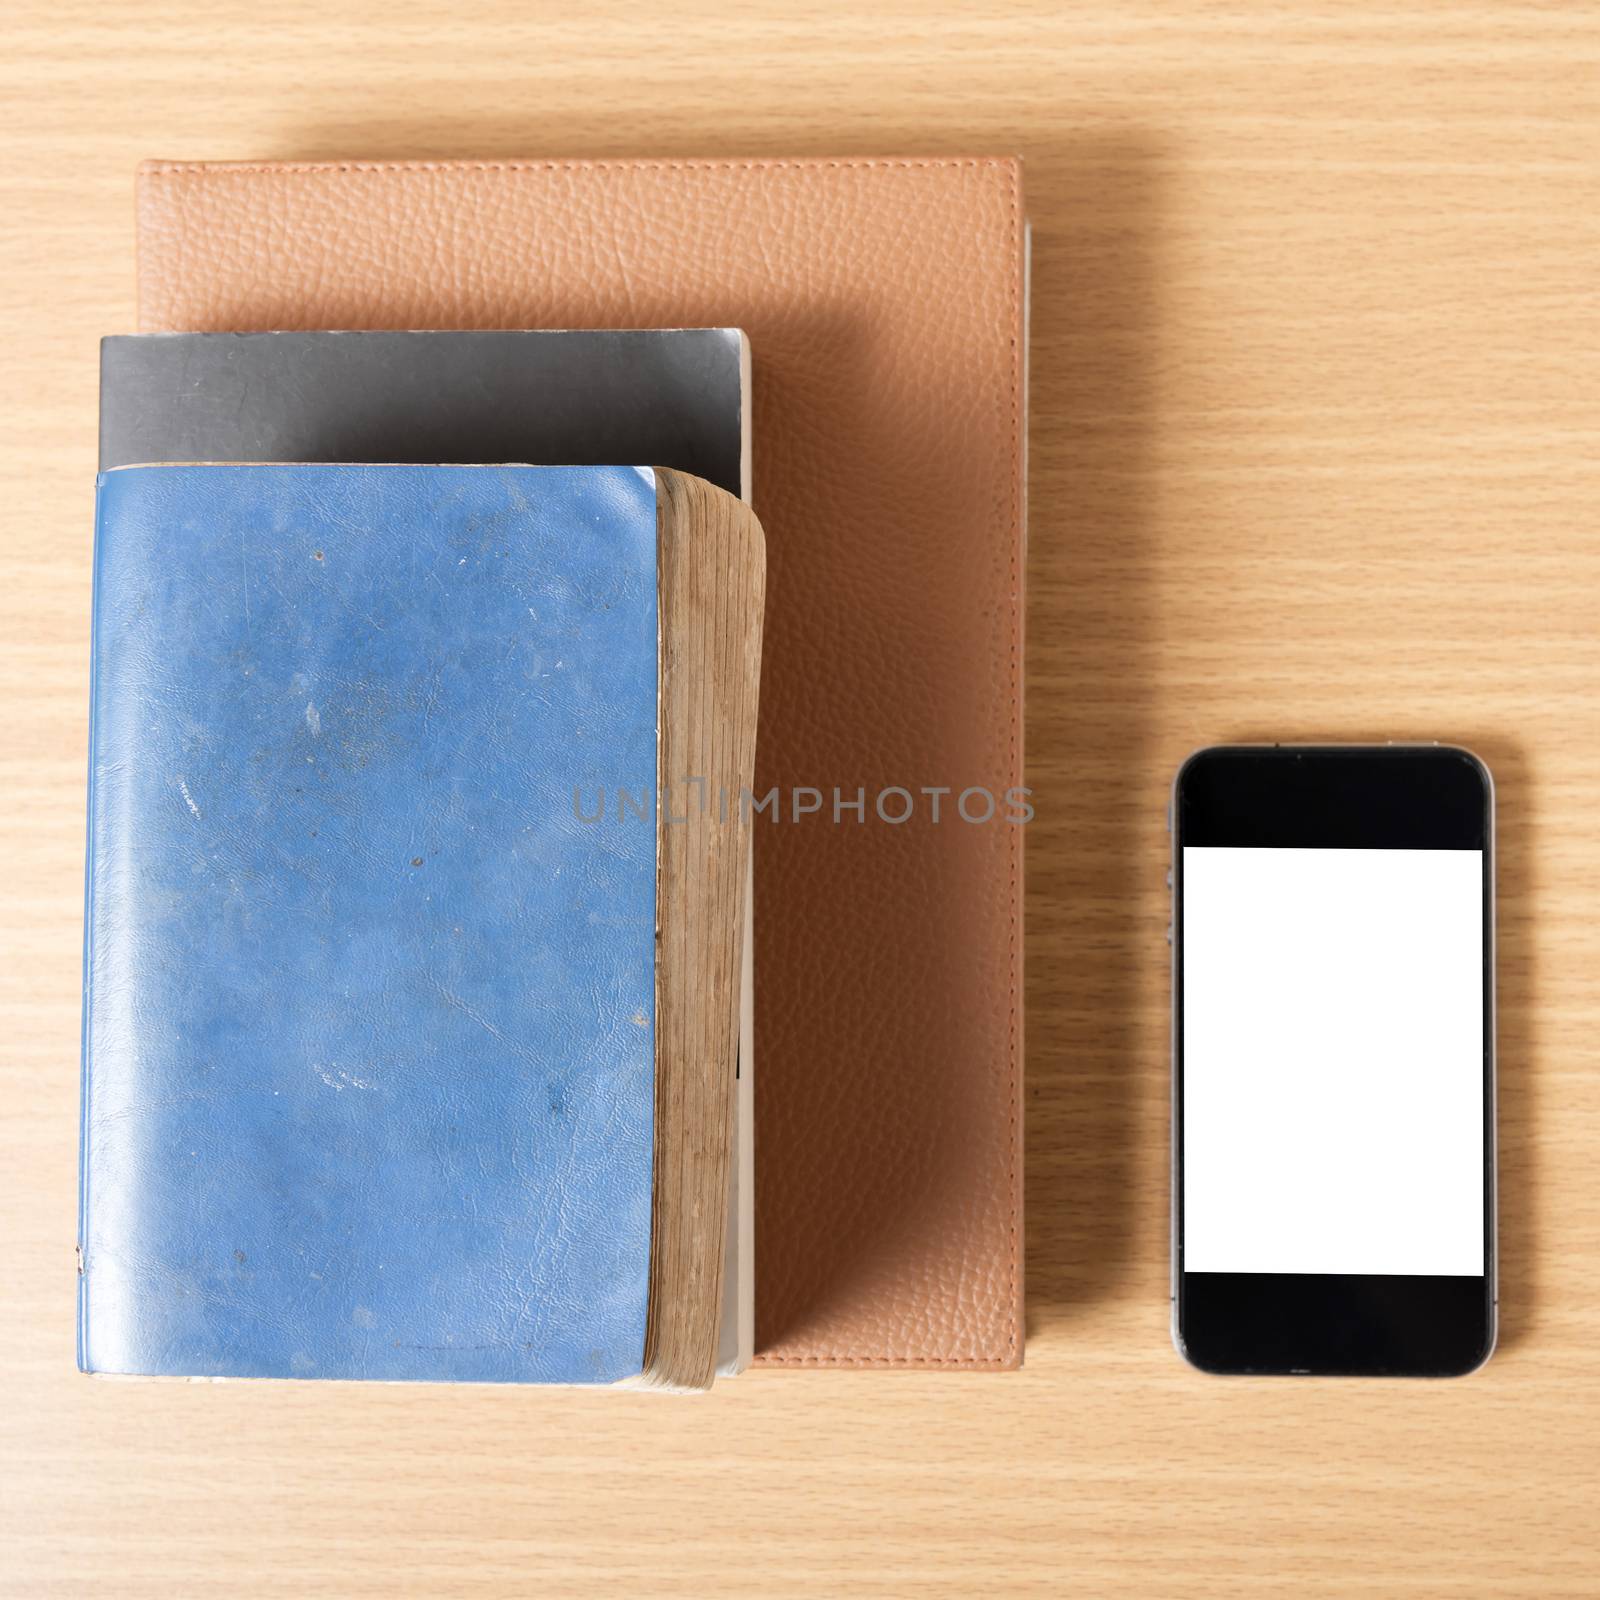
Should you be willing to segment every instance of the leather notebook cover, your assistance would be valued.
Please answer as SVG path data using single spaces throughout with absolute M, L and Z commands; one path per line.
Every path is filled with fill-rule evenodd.
M 757 1365 L 1011 1367 L 1022 1359 L 1022 828 L 1005 822 L 1005 791 L 1022 784 L 1025 240 L 1019 164 L 1001 159 L 146 165 L 139 186 L 139 315 L 143 331 L 740 326 L 749 334 L 755 364 L 754 503 L 768 537 L 768 594 L 756 791 L 778 788 L 780 814 L 756 818 Z
M 574 783 L 655 784 L 657 705 L 657 510 L 653 476 L 629 467 L 140 466 L 101 477 L 96 545 L 80 1289 L 80 1363 L 86 1370 L 157 1375 L 611 1383 L 642 1370 L 650 1264 L 656 879 L 655 830 L 573 826 Z

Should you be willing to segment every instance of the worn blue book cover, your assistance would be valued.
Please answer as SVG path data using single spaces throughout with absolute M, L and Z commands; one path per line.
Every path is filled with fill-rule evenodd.
M 574 790 L 654 792 L 657 744 L 656 491 L 648 468 L 196 465 L 127 468 L 101 477 L 96 536 L 78 1353 L 85 1371 L 163 1375 L 607 1383 L 639 1373 L 645 1336 L 651 1227 L 656 839 L 652 827 L 596 829 L 577 820 Z

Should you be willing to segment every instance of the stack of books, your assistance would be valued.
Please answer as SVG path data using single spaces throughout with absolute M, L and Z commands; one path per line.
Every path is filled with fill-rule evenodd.
M 693 1391 L 749 1365 L 1007 1367 L 1021 1362 L 1020 1089 L 1021 603 L 1026 241 L 1014 162 L 150 165 L 140 177 L 140 333 L 103 341 L 92 675 L 79 1319 L 80 1366 L 134 1375 L 628 1384 Z

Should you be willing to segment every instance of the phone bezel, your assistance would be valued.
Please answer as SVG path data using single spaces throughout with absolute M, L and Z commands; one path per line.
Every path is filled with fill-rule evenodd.
M 1481 1366 L 1493 1352 L 1498 1321 L 1495 1090 L 1494 788 L 1486 763 L 1463 747 L 1437 744 L 1295 745 L 1208 746 L 1187 758 L 1174 778 L 1169 815 L 1172 845 L 1172 1336 L 1179 1353 L 1195 1367 L 1211 1373 L 1343 1376 L 1460 1376 Z M 1183 849 L 1198 831 L 1202 842 L 1323 848 L 1481 848 L 1483 852 L 1484 1198 L 1485 1271 L 1481 1279 L 1383 1275 L 1185 1274 L 1183 1264 Z

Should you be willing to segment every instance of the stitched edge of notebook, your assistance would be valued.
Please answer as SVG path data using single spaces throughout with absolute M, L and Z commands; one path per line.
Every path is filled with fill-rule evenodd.
M 1012 261 L 1009 296 L 1011 366 L 1008 396 L 1011 470 L 1008 475 L 1012 625 L 1009 750 L 1011 771 L 1016 771 L 1020 730 L 1018 622 L 1021 604 L 1017 581 L 1019 442 L 1019 334 L 1017 328 L 1020 262 L 1016 258 L 1020 222 L 1019 165 L 1013 157 L 880 158 L 604 159 L 266 162 L 153 161 L 140 164 L 139 177 L 149 179 L 235 173 L 382 173 L 417 171 L 710 170 L 1000 169 L 1007 173 Z M 884 1356 L 828 1351 L 806 1356 L 754 1355 L 752 1366 L 916 1368 L 926 1366 L 1010 1368 L 1016 1364 L 1018 1311 L 1018 1056 L 1017 1011 L 1019 927 L 1018 879 L 1020 838 L 1011 846 L 1008 891 L 1010 901 L 1008 1091 L 1008 1328 L 1005 1355 L 963 1354 Z
M 1018 887 L 1021 846 L 1020 832 L 1011 844 L 1008 892 L 1010 909 L 1009 990 L 1007 1184 L 1008 1266 L 1006 1355 L 962 1354 L 873 1357 L 834 1350 L 807 1356 L 756 1355 L 751 1365 L 777 1367 L 885 1367 L 911 1369 L 933 1365 L 1007 1369 L 1015 1366 L 1022 1309 L 1018 1301 L 1018 1234 L 1020 1205 L 1018 1189 L 1019 1075 L 1018 1044 L 1018 959 L 1020 910 Z M 969 160 L 835 163 L 846 166 L 962 166 L 1000 168 L 1007 172 L 1010 238 L 1013 257 L 1008 300 L 1011 357 L 1008 396 L 1001 413 L 1009 411 L 1010 463 L 1007 489 L 1012 619 L 1011 625 L 1009 766 L 1016 774 L 1020 732 L 1020 621 L 1022 601 L 1018 585 L 1020 430 L 1018 391 L 1020 386 L 1019 279 L 1021 274 L 1019 164 L 1004 158 L 974 158 Z

